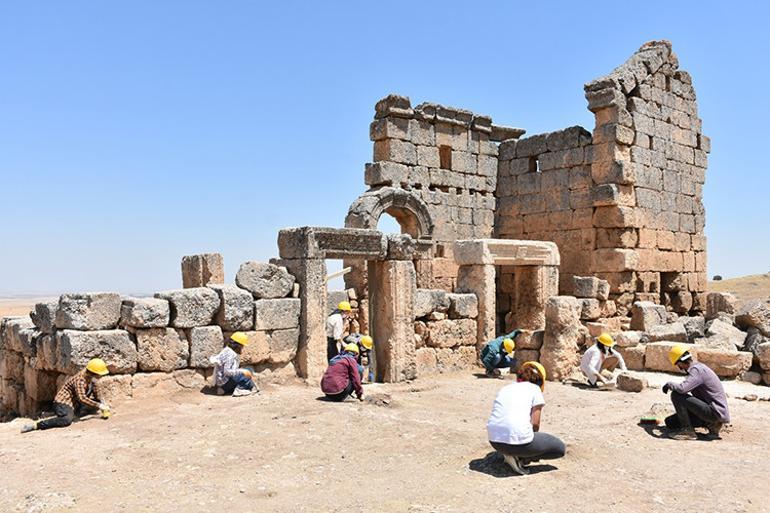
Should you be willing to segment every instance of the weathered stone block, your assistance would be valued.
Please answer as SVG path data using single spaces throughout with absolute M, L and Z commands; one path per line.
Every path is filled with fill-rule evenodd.
M 547 370 L 549 380 L 559 380 L 568 376 L 576 369 L 579 362 L 578 340 L 581 336 L 579 317 L 580 309 L 576 298 L 568 296 L 552 296 L 545 303 L 545 317 L 546 321 L 544 339 L 540 352 L 540 360 Z
M 224 345 L 224 336 L 220 326 L 206 326 L 202 327 L 195 327 L 187 331 L 187 335 L 190 349 L 189 366 L 195 368 L 209 368 L 214 366 L 209 362 L 209 358 L 219 353 L 222 349 Z
M 168 372 L 186 367 L 189 357 L 189 345 L 183 331 L 170 328 L 150 328 L 136 330 L 138 358 L 138 368 L 143 371 L 157 371 Z
M 25 365 L 24 370 L 24 388 L 26 395 L 34 401 L 41 402 L 45 402 L 52 401 L 57 391 L 56 384 L 58 374 L 54 372 L 50 372 L 37 370 L 29 365 Z
M 752 357 L 751 353 L 736 351 L 728 351 L 717 349 L 698 347 L 694 353 L 696 360 L 710 367 L 719 377 L 734 378 L 742 374 L 750 368 L 752 363 Z
M 646 333 L 648 339 L 652 342 L 662 341 L 679 342 L 687 342 L 688 340 L 687 332 L 683 323 L 679 322 L 668 324 L 662 324 L 651 326 Z
M 221 306 L 216 313 L 215 321 L 222 329 L 228 331 L 251 330 L 254 326 L 254 300 L 251 292 L 230 284 L 209 285 L 219 296 Z
M 123 375 L 110 375 L 100 378 L 96 385 L 100 398 L 111 406 L 123 402 L 132 398 L 133 394 L 133 389 L 132 384 L 133 376 L 129 374 Z
M 601 317 L 601 313 L 600 304 L 598 299 L 590 298 L 585 298 L 581 299 L 578 299 L 578 303 L 581 310 L 580 317 L 581 320 L 595 320 Z
M 415 317 L 418 318 L 426 316 L 433 312 L 447 312 L 450 306 L 450 300 L 449 295 L 445 290 L 431 289 L 417 289 L 415 301 Z
M 418 376 L 433 374 L 438 373 L 438 364 L 436 350 L 430 347 L 423 347 L 416 350 L 416 358 L 417 372 Z
M 156 298 L 164 299 L 169 302 L 171 315 L 170 324 L 176 328 L 189 328 L 208 325 L 212 323 L 215 314 L 220 306 L 220 300 L 218 294 L 212 289 L 205 287 L 181 289 L 160 292 L 155 294 Z
M 65 294 L 60 297 L 57 311 L 55 324 L 58 329 L 99 330 L 105 330 L 115 328 L 120 318 L 121 298 L 117 293 L 76 293 L 72 294 Z
M 286 268 L 272 264 L 253 261 L 247 261 L 241 265 L 236 275 L 235 281 L 238 286 L 251 292 L 256 299 L 260 299 L 283 298 L 290 294 L 296 278 L 287 272 Z
M 86 366 L 89 360 L 93 358 L 100 358 L 105 361 L 110 372 L 119 374 L 136 372 L 138 356 L 136 346 L 127 331 L 121 330 L 106 330 L 90 331 L 65 330 L 56 332 L 58 353 L 57 363 L 59 372 L 71 374 L 77 372 Z
M 645 360 L 646 346 L 643 344 L 627 347 L 619 347 L 618 350 L 623 357 L 627 367 L 630 370 L 634 370 L 641 371 L 645 369 Z
M 449 312 L 449 317 L 452 319 L 465 318 L 476 318 L 478 315 L 478 300 L 475 294 L 447 294 L 450 301 Z
M 766 342 L 758 345 L 755 349 L 754 353 L 756 356 L 759 364 L 763 371 L 767 372 L 770 371 L 770 342 Z
M 296 355 L 299 343 L 300 331 L 297 327 L 292 329 L 286 329 L 271 331 L 268 337 L 268 343 L 270 347 L 270 352 L 269 361 L 272 363 L 284 363 L 292 361 Z
M 181 264 L 183 283 L 183 288 L 205 287 L 209 284 L 224 282 L 224 267 L 222 255 L 218 253 L 208 253 L 204 254 L 189 255 L 182 258 Z
M 614 339 L 616 343 L 619 348 L 632 347 L 638 345 L 643 341 L 644 333 L 640 331 L 623 331 L 615 335 Z
M 255 301 L 255 314 L 254 325 L 256 330 L 269 330 L 297 328 L 299 325 L 299 320 L 301 304 L 300 299 L 288 298 L 282 299 L 262 299 Z
M 631 328 L 635 330 L 648 332 L 654 326 L 667 323 L 667 314 L 664 306 L 645 301 L 637 301 L 632 306 L 632 313 Z
M 49 301 L 38 303 L 34 306 L 34 308 L 30 313 L 30 317 L 35 326 L 43 333 L 51 334 L 55 328 L 55 320 L 59 302 L 57 298 Z
M 170 319 L 170 307 L 168 301 L 164 299 L 152 298 L 134 298 L 130 297 L 123 299 L 121 309 L 121 317 L 120 322 L 121 326 L 128 326 L 136 328 L 155 328 L 168 326 Z
M 704 316 L 694 316 L 692 317 L 681 317 L 679 320 L 684 324 L 689 341 L 692 342 L 696 338 L 705 337 L 706 324 Z
M 412 143 L 395 139 L 382 139 L 384 140 L 375 141 L 373 159 L 375 162 L 380 161 L 391 161 L 408 165 L 417 165 L 417 157 L 416 146 Z
M 719 348 L 732 351 L 743 347 L 747 334 L 731 324 L 718 319 L 714 319 L 707 324 L 705 335 L 708 338 L 699 340 L 699 343 L 710 347 Z
M 245 331 L 249 342 L 243 349 L 241 356 L 241 365 L 252 365 L 265 362 L 269 359 L 270 353 L 270 346 L 268 332 L 264 331 Z M 232 334 L 231 332 L 225 332 L 224 337 L 227 341 Z
M 516 348 L 527 349 L 540 350 L 543 344 L 544 334 L 544 330 L 522 330 L 516 341 Z
M 770 309 L 766 304 L 759 300 L 754 300 L 746 303 L 737 310 L 735 319 L 735 323 L 742 328 L 747 329 L 751 327 L 757 328 L 765 337 L 770 337 Z
M 670 350 L 680 343 L 674 342 L 659 341 L 646 344 L 641 347 L 645 347 L 645 368 L 649 370 L 668 372 L 677 372 L 676 367 L 672 365 L 668 357 Z M 693 349 L 697 346 L 690 344 L 682 344 L 694 355 Z
M 446 319 L 444 320 L 427 322 L 428 335 L 426 340 L 426 344 L 431 347 L 442 348 L 456 347 L 465 345 L 470 346 L 475 346 L 476 342 L 476 322 L 472 319 Z
M 624 372 L 617 376 L 617 388 L 624 391 L 631 392 L 640 392 L 645 389 L 648 385 L 646 378 L 632 373 Z

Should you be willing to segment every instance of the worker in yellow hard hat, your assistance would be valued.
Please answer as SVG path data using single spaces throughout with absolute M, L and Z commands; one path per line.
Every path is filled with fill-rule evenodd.
M 676 413 L 666 418 L 665 423 L 671 437 L 678 439 L 696 439 L 697 435 L 694 428 L 699 427 L 707 428 L 709 437 L 718 438 L 723 425 L 730 422 L 730 415 L 723 385 L 714 371 L 704 364 L 694 360 L 686 345 L 677 344 L 669 352 L 669 360 L 673 366 L 686 373 L 687 377 L 681 384 L 670 381 L 662 387 L 664 393 L 671 392 L 671 397 Z
M 486 377 L 501 377 L 500 368 L 510 368 L 513 373 L 517 363 L 514 354 L 517 339 L 522 331 L 515 330 L 508 334 L 501 336 L 486 343 L 481 352 L 481 363 L 486 368 Z
M 358 347 L 358 353 L 356 359 L 358 363 L 362 378 L 362 379 L 369 374 L 365 372 L 366 368 L 371 364 L 371 352 L 374 346 L 374 342 L 371 336 L 358 333 L 354 333 L 345 337 L 343 341 L 345 345 L 354 344 Z M 372 381 L 371 377 L 368 381 Z
M 327 340 L 327 360 L 331 361 L 332 358 L 337 355 L 344 344 L 343 338 L 345 330 L 345 325 L 352 317 L 352 307 L 349 301 L 341 301 L 327 319 L 325 328 Z
M 249 369 L 240 369 L 240 356 L 243 350 L 249 343 L 249 338 L 247 334 L 242 332 L 233 332 L 225 347 L 216 355 L 211 357 L 210 361 L 215 367 L 215 382 L 217 395 L 231 395 L 235 397 L 249 395 L 258 391 L 253 379 L 253 375 Z
M 625 362 L 621 354 L 614 349 L 615 343 L 614 339 L 607 333 L 602 333 L 596 340 L 595 344 L 585 351 L 581 360 L 580 369 L 585 376 L 592 387 L 603 386 L 614 386 L 616 377 L 615 373 L 616 369 L 623 371 L 627 370 Z
M 92 413 L 100 412 L 103 418 L 108 418 L 110 414 L 110 407 L 100 399 L 99 392 L 96 383 L 103 376 L 110 374 L 107 365 L 102 359 L 94 358 L 89 361 L 84 369 L 69 377 L 55 395 L 53 403 L 54 417 L 44 419 L 31 424 L 24 425 L 21 430 L 22 433 L 38 430 L 69 426 L 73 421 L 76 415 L 81 416 Z
M 361 383 L 361 377 L 356 358 L 358 354 L 358 346 L 355 344 L 348 344 L 343 347 L 341 352 L 330 360 L 329 365 L 323 375 L 321 382 L 321 389 L 328 399 L 332 401 L 343 401 L 350 395 L 355 394 L 359 401 L 363 400 L 363 389 Z
M 487 424 L 488 439 L 493 448 L 502 454 L 505 460 L 516 473 L 528 474 L 527 464 L 543 459 L 555 459 L 564 456 L 566 448 L 563 442 L 555 436 L 540 432 L 542 410 L 545 404 L 543 393 L 547 376 L 545 368 L 538 362 L 529 361 L 522 364 L 517 373 L 517 381 L 502 388 L 498 393 L 495 399 L 492 412 Z

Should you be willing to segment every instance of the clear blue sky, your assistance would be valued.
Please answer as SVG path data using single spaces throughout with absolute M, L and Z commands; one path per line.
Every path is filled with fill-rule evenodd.
M 491 115 L 496 123 L 520 126 L 531 134 L 579 124 L 593 128 L 582 90 L 583 83 L 611 71 L 648 39 L 671 39 L 682 67 L 693 74 L 704 130 L 714 141 L 705 190 L 710 274 L 730 276 L 770 271 L 767 196 L 770 184 L 767 155 L 770 109 L 767 97 L 770 12 L 766 3 L 714 2 L 498 2 L 313 2 L 193 1 L 5 2 L 0 12 L 0 294 L 40 294 L 74 290 L 145 292 L 180 286 L 179 260 L 186 253 L 221 251 L 230 279 L 242 260 L 275 257 L 277 229 L 288 226 L 315 225 L 341 226 L 350 203 L 364 190 L 363 167 L 372 158 L 368 130 L 376 100 L 392 91 L 410 96 L 414 104 L 431 100 Z

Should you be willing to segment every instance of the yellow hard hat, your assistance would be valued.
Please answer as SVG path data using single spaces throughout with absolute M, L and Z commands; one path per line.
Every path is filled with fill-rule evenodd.
M 508 354 L 512 354 L 515 348 L 515 343 L 512 339 L 508 338 L 507 338 L 503 340 L 503 347 L 506 353 Z
M 244 346 L 248 345 L 249 341 L 249 339 L 247 335 L 243 332 L 235 332 L 230 336 L 230 340 L 231 340 L 243 346 Z
M 343 347 L 343 351 L 348 352 L 353 352 L 351 353 L 359 354 L 359 350 L 357 344 L 347 344 Z
M 688 348 L 681 344 L 676 344 L 669 352 L 669 360 L 674 367 L 676 364 L 682 357 L 686 353 L 688 353 Z
M 547 374 L 545 369 L 543 365 L 538 362 L 533 361 L 529 361 L 522 364 L 521 369 L 523 369 L 526 367 L 533 367 L 539 373 L 542 378 L 541 391 L 545 390 L 544 389 L 545 382 L 547 378 Z
M 102 359 L 98 358 L 95 358 L 90 360 L 87 364 L 86 369 L 91 372 L 100 376 L 103 376 L 109 374 L 106 363 Z
M 615 344 L 615 342 L 611 336 L 607 333 L 602 333 L 597 339 L 599 343 L 600 343 L 607 347 L 613 347 Z
M 342 301 L 337 305 L 338 310 L 343 311 L 350 311 L 353 309 L 348 301 Z
M 360 341 L 362 346 L 367 350 L 371 350 L 373 346 L 373 338 L 367 335 L 363 335 L 365 336 L 362 336 Z

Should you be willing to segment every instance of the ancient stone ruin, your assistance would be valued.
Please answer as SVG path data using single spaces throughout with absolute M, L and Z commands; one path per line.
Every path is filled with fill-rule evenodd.
M 710 141 L 702 133 L 691 76 L 681 69 L 668 41 L 648 42 L 613 72 L 585 85 L 585 94 L 596 121 L 592 131 L 577 126 L 554 132 L 523 137 L 525 130 L 495 125 L 490 117 L 427 102 L 413 107 L 408 97 L 390 95 L 378 102 L 369 132 L 374 145 L 374 162 L 365 166 L 365 184 L 370 188 L 352 203 L 342 228 L 304 227 L 280 230 L 277 257 L 269 262 L 244 262 L 233 284 L 224 284 L 223 258 L 217 254 L 185 256 L 182 261 L 182 289 L 160 292 L 149 298 L 132 298 L 113 293 L 65 294 L 53 302 L 37 304 L 29 316 L 3 319 L 0 325 L 0 416 L 33 414 L 50 405 L 58 383 L 95 356 L 106 359 L 112 374 L 101 382 L 107 399 L 116 400 L 180 386 L 201 388 L 211 373 L 208 357 L 216 353 L 232 331 L 246 331 L 251 341 L 242 358 L 263 383 L 303 378 L 316 383 L 326 365 L 324 320 L 340 298 L 351 300 L 356 315 L 349 329 L 371 334 L 375 340 L 373 364 L 376 381 L 394 382 L 477 365 L 478 352 L 486 341 L 514 328 L 524 329 L 515 353 L 520 360 L 541 360 L 553 380 L 571 376 L 583 350 L 601 332 L 613 333 L 631 369 L 671 371 L 666 355 L 672 343 L 688 343 L 698 358 L 712 366 L 720 376 L 770 383 L 770 311 L 763 303 L 736 310 L 734 298 L 724 294 L 706 294 L 706 248 L 702 193 Z M 326 259 L 342 259 L 351 270 L 345 275 L 346 291 L 328 292 Z M 376 229 L 383 213 L 396 218 L 402 234 L 384 234 Z

